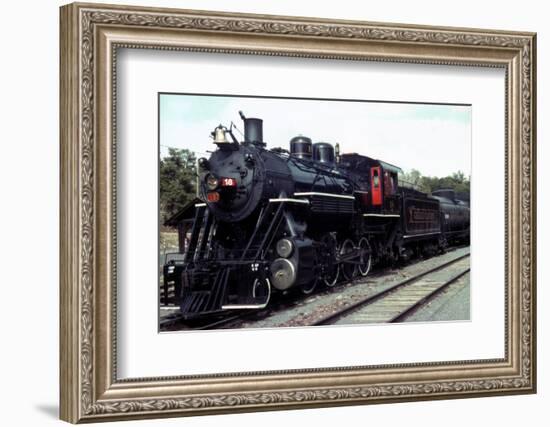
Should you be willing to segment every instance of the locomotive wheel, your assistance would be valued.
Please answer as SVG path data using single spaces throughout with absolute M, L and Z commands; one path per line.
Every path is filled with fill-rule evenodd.
M 265 279 L 255 278 L 252 289 L 252 295 L 255 300 L 259 300 L 259 305 L 261 305 L 260 309 L 261 308 L 266 307 L 269 302 L 271 295 L 271 285 L 269 279 Z
M 340 265 L 344 278 L 349 281 L 353 279 L 357 273 L 357 264 L 346 262 L 342 262 Z M 343 243 L 341 247 L 339 252 L 341 256 L 344 256 L 351 253 L 355 252 L 355 247 L 351 239 L 346 239 Z
M 302 294 L 307 295 L 311 294 L 314 290 L 317 284 L 318 280 L 318 278 L 314 278 L 312 281 L 306 284 L 300 286 L 300 290 Z
M 367 238 L 363 236 L 359 241 L 358 245 L 360 252 L 360 263 L 358 266 L 358 270 L 361 276 L 363 277 L 367 276 L 370 271 L 372 264 L 372 257 L 371 248 Z
M 339 275 L 339 267 L 336 261 L 337 249 L 337 242 L 336 237 L 332 234 L 328 233 L 322 237 L 321 242 L 323 244 L 321 262 L 324 268 L 324 273 L 322 279 L 326 287 L 332 287 L 336 285 Z

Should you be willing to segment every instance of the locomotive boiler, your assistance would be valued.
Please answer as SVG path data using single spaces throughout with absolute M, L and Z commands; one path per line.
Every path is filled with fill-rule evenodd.
M 164 280 L 174 282 L 179 295 L 181 313 L 188 318 L 235 309 L 260 309 L 268 304 L 272 293 L 296 289 L 308 295 L 320 284 L 330 288 L 340 281 L 367 275 L 375 261 L 405 259 L 418 251 L 442 250 L 446 245 L 449 233 L 458 238 L 469 233 L 469 207 L 455 203 L 446 193 L 434 198 L 420 192 L 400 187 L 398 181 L 399 167 L 355 153 L 340 155 L 338 147 L 325 142 L 313 142 L 310 138 L 300 135 L 291 139 L 289 150 L 281 148 L 267 149 L 263 138 L 262 119 L 247 118 L 240 112 L 244 125 L 244 140 L 239 142 L 230 128 L 220 125 L 211 133 L 217 149 L 207 158 L 198 159 L 198 202 L 191 207 L 194 211 L 193 225 L 182 259 L 173 259 L 164 266 Z M 455 222 L 456 213 L 468 210 L 468 221 Z M 441 208 L 444 203 L 447 207 L 445 213 Z M 456 212 L 450 213 L 452 203 Z

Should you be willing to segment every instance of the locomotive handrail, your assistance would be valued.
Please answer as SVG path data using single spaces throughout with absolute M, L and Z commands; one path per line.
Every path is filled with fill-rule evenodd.
M 362 215 L 366 217 L 393 217 L 398 218 L 402 216 L 399 214 L 384 214 L 370 213 L 366 213 Z
M 441 231 L 433 231 L 435 232 L 424 233 L 420 234 L 406 235 L 403 236 L 403 239 L 414 238 L 427 236 L 441 234 Z
M 355 197 L 346 195 L 328 193 L 318 192 L 301 192 L 297 193 L 294 193 L 294 196 L 321 196 L 339 198 L 343 198 L 348 199 L 355 200 Z
M 272 220 L 270 223 L 268 228 L 254 257 L 254 259 L 257 259 L 259 255 L 263 250 L 266 243 L 271 237 L 272 231 L 276 231 L 280 224 L 282 216 L 281 213 L 285 203 L 281 203 L 278 207 Z M 275 223 L 277 223 L 275 227 L 274 226 Z
M 271 203 L 281 203 L 285 202 L 294 203 L 308 204 L 311 203 L 307 200 L 290 198 L 272 198 L 268 200 Z

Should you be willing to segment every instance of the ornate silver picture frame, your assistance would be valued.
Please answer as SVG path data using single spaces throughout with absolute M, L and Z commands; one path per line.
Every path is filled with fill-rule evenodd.
M 60 254 L 60 418 L 71 423 L 298 408 L 527 393 L 536 392 L 536 101 L 536 35 L 532 33 L 403 25 L 348 21 L 89 4 L 72 4 L 61 7 L 60 118 L 61 157 Z M 117 329 L 117 224 L 117 91 L 116 57 L 121 49 L 149 50 L 305 58 L 453 66 L 494 67 L 504 70 L 506 80 L 501 95 L 505 99 L 504 176 L 490 176 L 504 183 L 504 250 L 494 255 L 504 258 L 504 334 L 503 358 L 333 367 L 172 376 L 129 378 L 118 377 L 117 347 L 121 342 Z

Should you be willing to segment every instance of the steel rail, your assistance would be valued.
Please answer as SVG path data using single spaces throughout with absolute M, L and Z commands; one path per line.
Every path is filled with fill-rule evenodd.
M 449 279 L 444 283 L 432 291 L 416 302 L 412 304 L 388 321 L 390 323 L 395 323 L 403 321 L 404 319 L 408 317 L 414 312 L 429 301 L 438 294 L 440 293 L 450 285 L 455 282 L 470 271 L 470 268 L 468 267 L 454 276 Z
M 207 330 L 216 328 L 232 322 L 236 320 L 244 318 L 251 315 L 253 312 L 240 312 L 237 314 L 219 319 L 212 322 L 200 325 L 193 327 L 191 327 L 187 330 Z M 169 326 L 174 325 L 183 320 L 185 320 L 183 315 L 177 315 L 167 319 L 161 320 L 159 323 L 161 330 Z
M 331 324 L 332 323 L 339 318 L 366 305 L 370 304 L 395 291 L 417 281 L 421 278 L 444 268 L 470 256 L 470 253 L 467 253 L 416 275 L 406 279 L 391 286 L 372 295 L 366 297 L 360 300 L 322 318 L 312 323 L 310 326 L 315 326 Z
M 208 330 L 216 328 L 220 328 L 218 327 L 246 317 L 251 315 L 251 312 L 245 312 L 239 314 L 227 317 L 205 325 L 194 328 L 192 329 L 195 330 Z

